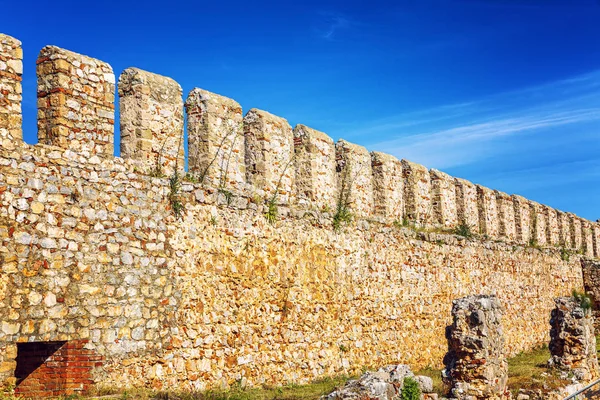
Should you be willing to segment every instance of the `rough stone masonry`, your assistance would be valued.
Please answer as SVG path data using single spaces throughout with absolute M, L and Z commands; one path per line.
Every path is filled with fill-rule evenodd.
M 491 400 L 510 399 L 510 394 L 507 389 L 508 373 L 508 365 L 506 357 L 504 337 L 502 326 L 502 307 L 497 297 L 480 295 L 462 298 L 454 301 L 452 309 L 453 323 L 447 328 L 446 335 L 448 342 L 448 352 L 444 361 L 446 367 L 443 373 L 444 379 L 448 385 L 453 398 L 468 400 Z
M 551 327 L 550 334 L 551 338 L 549 346 L 551 357 L 548 365 L 562 370 L 573 373 L 578 380 L 585 382 L 597 377 L 600 372 L 596 351 L 596 339 L 592 314 L 588 304 L 581 303 L 586 301 L 585 297 L 578 298 L 572 297 L 560 297 L 555 300 L 556 307 L 552 311 L 550 323 Z
M 65 394 L 82 392 L 91 386 L 144 386 L 174 389 L 204 389 L 243 381 L 250 385 L 306 382 L 322 376 L 359 372 L 364 366 L 406 363 L 412 367 L 439 366 L 446 351 L 445 328 L 451 321 L 452 300 L 475 293 L 495 294 L 505 307 L 503 318 L 507 353 L 511 355 L 548 341 L 547 316 L 554 306 L 553 299 L 584 287 L 581 264 L 584 237 L 597 238 L 598 223 L 582 223 L 578 217 L 551 210 L 537 213 L 529 201 L 513 196 L 514 214 L 505 195 L 499 207 L 495 192 L 394 157 L 370 154 L 365 148 L 343 141 L 334 144 L 327 135 L 303 126 L 292 129 L 285 119 L 253 108 L 243 118 L 237 102 L 196 88 L 187 100 L 190 149 L 194 148 L 187 179 L 167 174 L 180 159 L 182 101 L 177 98 L 178 86 L 172 79 L 130 68 L 120 76 L 122 142 L 130 147 L 114 158 L 114 74 L 106 62 L 51 46 L 42 49 L 38 63 L 39 144 L 29 145 L 21 141 L 21 44 L 4 34 L 0 40 L 0 383 L 19 385 L 26 394 L 22 369 L 29 355 L 26 342 L 48 350 L 60 342 L 78 349 L 90 367 L 89 374 L 70 382 Z M 533 231 L 538 239 L 545 233 L 534 224 L 533 213 L 538 219 L 556 213 L 562 243 L 528 246 Z M 348 207 L 352 219 L 333 229 L 342 181 L 346 183 Z M 59 376 L 74 376 L 61 370 L 37 387 L 40 392 L 55 385 Z M 498 222 L 498 218 L 515 218 L 517 241 L 503 235 L 511 221 Z M 453 235 L 453 229 L 463 221 L 475 237 Z M 158 154 L 165 175 L 148 173 Z M 69 369 L 69 352 L 59 355 Z M 598 257 L 598 241 L 593 239 L 593 254 Z

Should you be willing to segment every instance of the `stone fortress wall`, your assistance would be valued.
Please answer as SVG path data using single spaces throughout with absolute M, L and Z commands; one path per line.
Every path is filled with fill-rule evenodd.
M 325 134 L 300 124 L 293 129 L 285 119 L 255 108 L 244 114 L 236 101 L 196 88 L 183 103 L 181 87 L 171 79 L 130 67 L 119 77 L 121 157 L 113 157 L 115 76 L 108 63 L 52 46 L 43 48 L 38 59 L 38 145 L 27 145 L 21 140 L 21 42 L 0 34 L 0 383 L 19 383 L 19 354 L 28 342 L 66 342 L 76 348 L 85 368 L 84 378 L 68 378 L 72 390 L 84 390 L 93 385 L 147 385 L 157 388 L 204 389 L 240 381 L 249 384 L 299 382 L 392 362 L 407 362 L 415 368 L 441 365 L 446 350 L 445 327 L 451 323 L 451 300 L 470 294 L 496 294 L 505 306 L 504 327 L 511 355 L 548 341 L 548 320 L 554 298 L 584 287 L 581 258 L 600 258 L 600 225 L 514 195 L 509 195 L 342 140 L 336 143 Z M 174 182 L 173 172 L 183 173 L 183 108 L 187 116 L 190 178 Z M 452 230 L 463 225 L 478 235 L 475 239 L 452 235 Z M 353 221 L 339 220 L 340 210 L 352 213 Z M 25 393 L 47 394 L 42 389 L 28 388 Z

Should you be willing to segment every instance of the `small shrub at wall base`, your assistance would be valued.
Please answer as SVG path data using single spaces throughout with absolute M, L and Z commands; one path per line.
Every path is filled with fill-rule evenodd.
M 179 192 L 181 187 L 181 183 L 179 174 L 176 170 L 169 180 L 169 187 L 170 191 L 168 197 L 169 202 L 176 218 L 180 219 L 182 217 L 183 209 L 184 209 L 183 205 L 179 199 Z
M 587 293 L 582 292 L 578 292 L 575 288 L 574 290 L 573 288 L 572 295 L 579 304 L 581 308 L 585 311 L 591 310 L 592 306 L 592 301 L 590 297 Z
M 218 190 L 218 192 L 224 196 L 226 200 L 226 202 L 228 206 L 231 205 L 231 202 L 233 198 L 233 193 L 230 191 L 221 187 Z
M 419 400 L 421 397 L 421 391 L 419 385 L 417 381 L 411 377 L 407 377 L 404 381 L 401 394 L 401 400 Z
M 267 206 L 267 210 L 265 214 L 266 221 L 273 225 L 277 220 L 278 218 L 278 208 L 276 202 L 276 197 L 274 196 L 268 201 Z
M 568 250 L 564 247 L 562 247 L 560 251 L 561 256 L 561 260 L 568 262 L 570 259 L 570 254 L 569 250 Z
M 199 180 L 193 175 L 189 173 L 186 173 L 185 177 L 184 175 L 184 179 L 186 182 L 193 183 L 199 183 Z
M 462 236 L 466 238 L 472 238 L 473 234 L 469 225 L 463 222 L 457 226 L 454 232 L 457 235 Z
M 333 227 L 334 231 L 339 232 L 343 223 L 349 223 L 352 219 L 352 214 L 346 206 L 341 206 L 337 209 L 336 213 L 333 218 Z
M 541 249 L 541 247 L 538 243 L 534 238 L 531 238 L 529 241 L 528 245 L 530 248 L 539 249 L 537 250 Z

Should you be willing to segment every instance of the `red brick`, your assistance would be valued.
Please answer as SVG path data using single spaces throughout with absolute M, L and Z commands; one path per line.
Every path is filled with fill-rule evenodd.
M 90 341 L 86 340 L 76 340 L 65 343 L 48 343 L 28 344 L 29 348 L 21 353 L 17 361 L 17 367 L 23 369 L 34 369 L 27 377 L 18 383 L 16 391 L 20 396 L 35 398 L 53 397 L 77 393 L 81 394 L 86 392 L 94 383 L 91 377 L 91 370 L 95 367 L 101 367 L 103 358 L 91 350 L 82 348 Z M 40 359 L 45 360 L 40 364 Z

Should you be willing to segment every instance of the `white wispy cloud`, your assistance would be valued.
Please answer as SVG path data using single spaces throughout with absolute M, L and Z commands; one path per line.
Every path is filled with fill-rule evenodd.
M 512 187 L 513 191 L 522 192 L 544 188 L 558 188 L 568 186 L 585 186 L 582 184 L 600 181 L 600 156 L 582 160 L 575 160 L 547 165 L 511 170 L 509 179 L 501 170 L 488 175 L 486 183 L 493 187 L 501 187 L 509 185 Z M 533 175 L 536 179 L 530 179 Z M 577 174 L 572 172 L 577 170 Z M 567 191 L 567 195 L 571 194 Z
M 600 137 L 600 71 L 595 71 L 587 74 L 546 84 L 498 94 L 474 101 L 403 114 L 368 123 L 349 132 L 346 136 L 380 138 L 368 144 L 369 148 L 388 152 L 400 158 L 408 158 L 431 167 L 448 168 L 474 163 L 512 151 L 519 143 L 519 136 L 534 135 L 543 141 L 549 137 L 547 132 L 559 127 L 595 124 L 585 129 L 597 129 Z
M 349 26 L 349 21 L 346 19 L 342 17 L 335 17 L 328 30 L 324 33 L 323 37 L 329 40 L 333 39 L 335 33 L 340 29 L 345 28 Z
M 337 13 L 321 13 L 321 27 L 317 28 L 317 32 L 320 37 L 324 39 L 329 41 L 333 41 L 341 30 L 348 29 L 352 24 L 353 26 L 353 21 L 347 17 L 341 14 Z

